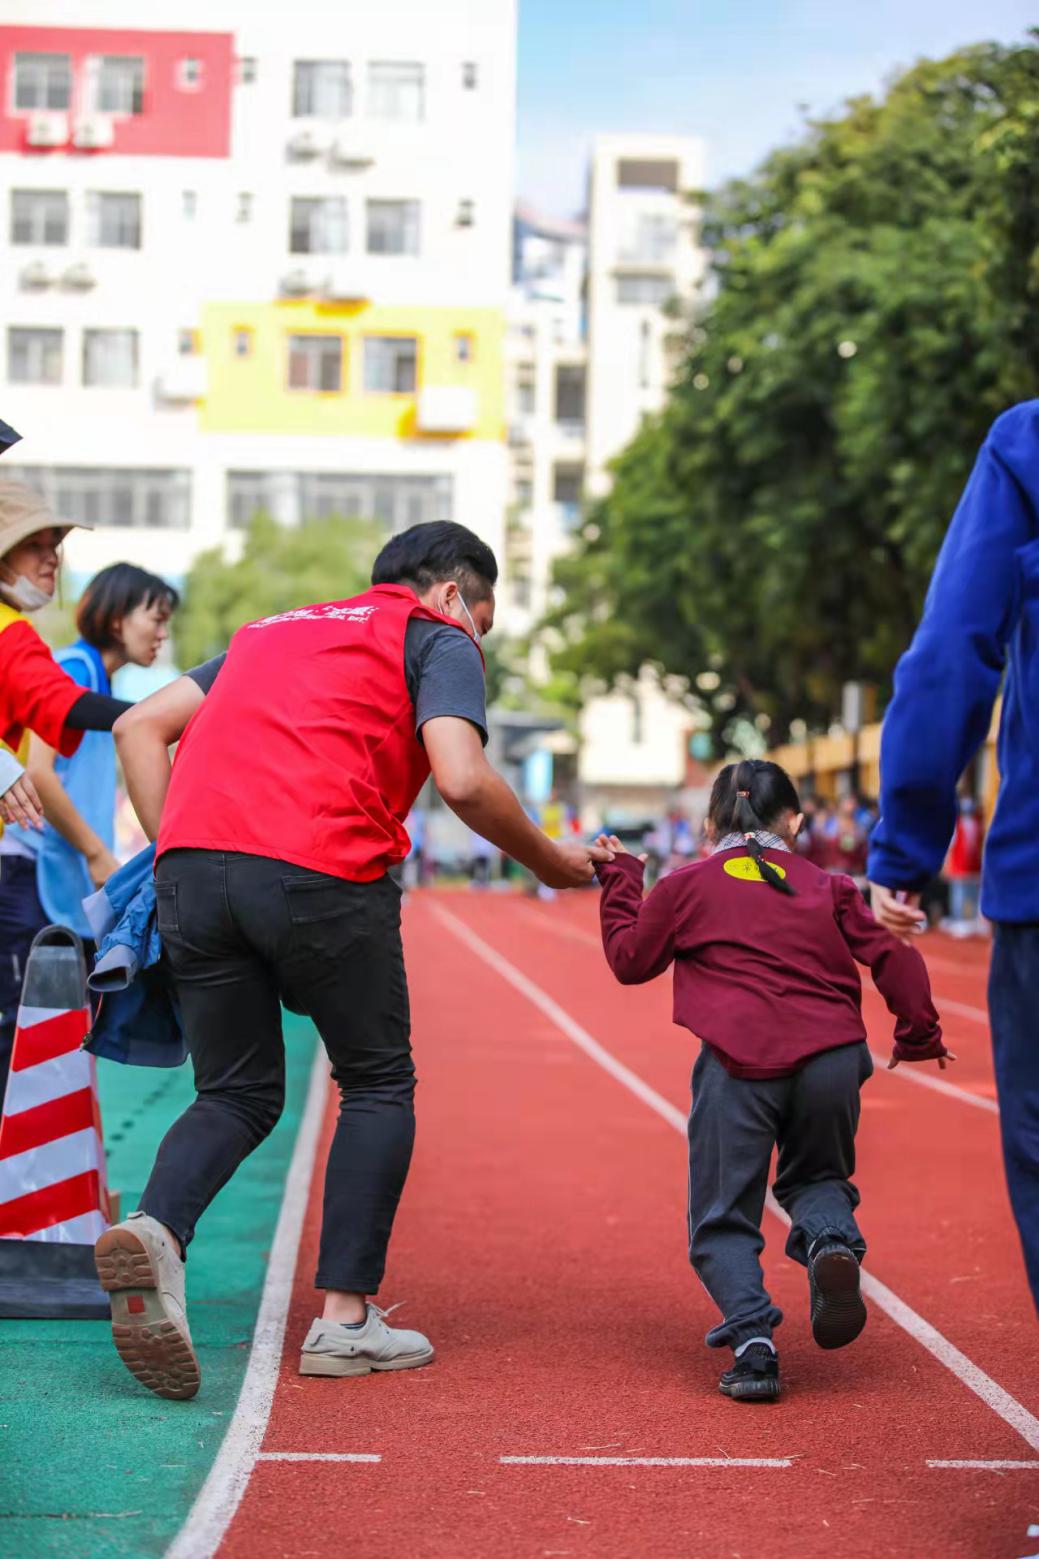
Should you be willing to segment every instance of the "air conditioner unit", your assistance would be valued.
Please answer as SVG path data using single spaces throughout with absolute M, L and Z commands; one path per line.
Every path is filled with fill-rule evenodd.
M 329 302 L 356 302 L 365 301 L 369 296 L 370 291 L 361 273 L 356 265 L 337 266 L 328 274 L 321 286 L 321 296 Z
M 114 144 L 114 124 L 111 118 L 93 115 L 77 121 L 74 133 L 74 145 L 81 149 L 102 149 L 110 147 Z
M 290 296 L 306 296 L 316 290 L 312 277 L 305 271 L 301 269 L 295 269 L 285 274 L 281 279 L 280 290 L 283 295 Z
M 329 154 L 330 161 L 337 167 L 353 167 L 357 168 L 371 166 L 375 160 L 373 151 L 368 148 L 343 140 L 337 140 L 332 144 Z
M 27 264 L 22 270 L 19 279 L 22 288 L 29 290 L 41 290 L 50 286 L 53 278 L 51 273 L 43 262 L 38 261 Z
M 69 137 L 68 116 L 62 112 L 40 111 L 30 114 L 27 124 L 27 144 L 34 147 L 58 147 L 66 144 Z
M 475 428 L 477 419 L 477 398 L 474 390 L 465 386 L 427 386 L 419 391 L 417 410 L 417 427 L 420 432 L 436 434 L 458 434 L 470 432 Z
M 297 160 L 308 160 L 318 157 L 322 151 L 322 144 L 313 131 L 309 130 L 304 130 L 293 135 L 288 143 L 288 151 L 291 157 Z
M 96 285 L 96 278 L 89 265 L 85 262 L 79 262 L 67 268 L 61 277 L 61 284 L 65 289 L 83 291 L 88 290 Z

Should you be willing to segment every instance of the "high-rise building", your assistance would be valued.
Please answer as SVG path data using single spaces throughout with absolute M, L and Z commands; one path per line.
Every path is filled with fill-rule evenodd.
M 515 64 L 514 0 L 388 0 L 348 8 L 329 0 L 192 0 L 143 10 L 134 0 L 4 0 L 0 10 L 0 212 L 3 408 L 25 438 L 8 460 L 46 492 L 60 514 L 98 527 L 69 537 L 69 564 L 79 576 L 122 554 L 175 578 L 204 547 L 229 544 L 260 509 L 287 524 L 334 513 L 375 518 L 391 530 L 438 517 L 465 522 L 501 551 L 507 479 L 503 393 L 504 312 L 509 284 Z

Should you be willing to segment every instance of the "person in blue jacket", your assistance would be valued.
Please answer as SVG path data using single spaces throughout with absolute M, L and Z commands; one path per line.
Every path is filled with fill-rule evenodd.
M 958 780 L 988 734 L 996 697 L 1005 678 L 998 748 L 1001 787 L 984 857 L 981 910 L 994 926 L 989 1003 L 1006 1175 L 1034 1299 L 1039 1308 L 1039 996 L 1039 399 L 1016 405 L 997 419 L 985 440 L 942 547 L 913 643 L 898 664 L 882 737 L 880 819 L 872 836 L 868 867 L 874 913 L 886 927 L 904 937 L 924 924 L 918 900 L 922 887 L 939 869 L 955 827 Z

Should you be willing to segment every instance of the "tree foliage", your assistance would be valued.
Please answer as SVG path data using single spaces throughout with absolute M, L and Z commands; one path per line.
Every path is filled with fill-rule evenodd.
M 1034 184 L 1039 158 L 1039 48 L 981 45 L 914 68 L 895 81 L 884 99 L 855 98 L 839 116 L 808 123 L 801 142 L 772 154 L 756 174 L 702 198 L 704 240 L 712 256 L 712 279 L 669 402 L 615 462 L 613 492 L 592 510 L 580 549 L 557 567 L 565 600 L 553 619 L 566 641 L 555 657 L 559 668 L 612 680 L 648 661 L 705 683 L 705 701 L 723 738 L 749 715 L 781 738 L 795 718 L 821 725 L 833 717 L 844 680 L 886 681 L 913 629 L 937 548 L 987 426 L 1006 406 L 1039 393 L 1039 209 Z
M 183 605 L 173 621 L 177 656 L 182 665 L 192 666 L 224 650 L 236 629 L 246 622 L 309 603 L 349 597 L 368 588 L 372 563 L 386 536 L 373 522 L 334 518 L 308 521 L 297 527 L 282 527 L 266 515 L 257 515 L 247 531 L 240 560 L 231 562 L 217 549 L 198 555 L 187 578 Z

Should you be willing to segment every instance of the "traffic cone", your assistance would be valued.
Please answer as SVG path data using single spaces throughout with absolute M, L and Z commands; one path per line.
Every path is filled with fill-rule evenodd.
M 94 1057 L 82 1047 L 90 1025 L 84 954 L 79 937 L 65 927 L 48 926 L 35 937 L 27 963 L 0 1126 L 0 1318 L 106 1318 L 110 1303 L 97 1282 L 93 1261 L 93 1244 L 109 1223 L 108 1196 Z

